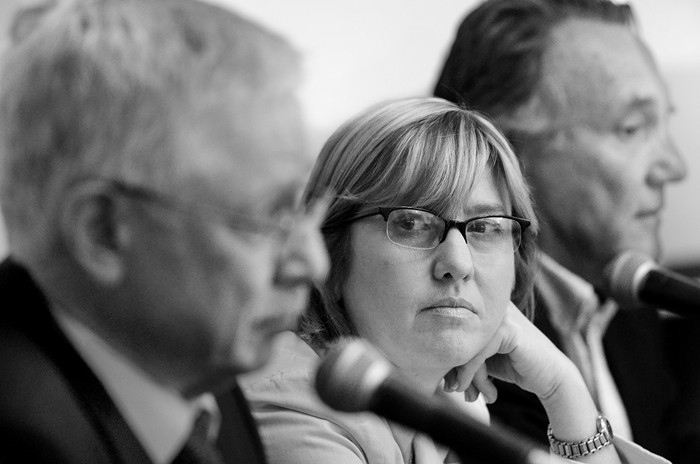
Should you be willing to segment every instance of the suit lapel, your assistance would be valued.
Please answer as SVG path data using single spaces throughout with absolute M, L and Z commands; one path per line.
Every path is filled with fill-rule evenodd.
M 663 339 L 656 311 L 643 309 L 627 310 L 621 309 L 613 319 L 603 340 L 609 367 L 626 408 L 635 441 L 650 450 L 665 455 L 666 451 L 663 446 L 668 437 L 659 437 L 658 430 L 665 430 L 663 412 L 669 410 L 671 399 L 675 397 L 677 386 L 668 369 L 669 362 L 665 357 Z
M 222 452 L 225 462 L 230 464 L 237 463 L 254 463 L 263 464 L 267 462 L 257 428 L 245 398 L 237 382 L 231 389 L 217 396 L 217 402 L 222 415 L 222 422 L 218 437 L 217 446 Z
M 99 380 L 76 351 L 61 331 L 49 310 L 48 304 L 40 289 L 36 286 L 28 272 L 21 266 L 8 258 L 0 266 L 0 288 L 6 289 L 8 301 L 22 301 L 22 311 L 16 311 L 11 314 L 4 314 L 3 318 L 28 335 L 53 362 L 71 387 L 78 402 L 100 436 L 104 445 L 115 458 L 115 462 L 132 463 L 147 463 L 151 462 L 143 448 L 121 415 Z

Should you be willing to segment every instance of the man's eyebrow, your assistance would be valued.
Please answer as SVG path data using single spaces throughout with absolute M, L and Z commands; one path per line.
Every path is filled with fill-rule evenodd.
M 665 107 L 662 107 L 660 102 L 656 98 L 640 97 L 636 97 L 627 103 L 622 109 L 622 113 L 624 114 L 635 111 L 646 111 L 653 110 L 660 107 L 664 111 L 671 113 L 675 112 L 675 106 L 669 102 Z

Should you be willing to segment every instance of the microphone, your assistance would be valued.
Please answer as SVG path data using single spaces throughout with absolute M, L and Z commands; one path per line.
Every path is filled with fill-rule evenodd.
M 627 251 L 620 254 L 607 265 L 603 271 L 604 283 L 604 290 L 622 306 L 639 306 L 640 303 L 665 309 L 676 314 L 688 317 L 700 317 L 700 283 L 690 278 L 662 267 L 655 263 L 651 258 L 644 254 L 636 251 Z
M 490 427 L 465 414 L 460 414 L 448 401 L 422 395 L 396 372 L 388 360 L 368 342 L 361 339 L 352 339 L 346 343 L 336 345 L 329 349 L 316 374 L 316 388 L 322 400 L 335 409 L 347 412 L 371 411 L 390 420 L 427 434 L 435 440 L 449 447 L 459 455 L 463 462 L 492 462 L 522 464 L 563 462 L 527 438 L 511 430 L 494 424 Z

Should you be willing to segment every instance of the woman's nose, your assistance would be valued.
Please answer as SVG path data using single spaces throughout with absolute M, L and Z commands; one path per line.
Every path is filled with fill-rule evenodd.
M 471 250 L 464 235 L 455 227 L 452 227 L 447 233 L 444 241 L 436 247 L 437 255 L 433 271 L 435 279 L 442 280 L 461 280 L 466 279 L 473 275 L 474 269 Z

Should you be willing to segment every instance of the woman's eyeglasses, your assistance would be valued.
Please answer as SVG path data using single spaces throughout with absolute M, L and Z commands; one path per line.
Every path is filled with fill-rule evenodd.
M 505 215 L 494 215 L 475 217 L 465 221 L 454 221 L 445 219 L 429 211 L 418 208 L 400 206 L 398 207 L 376 207 L 359 211 L 347 220 L 351 221 L 379 214 L 386 220 L 386 234 L 390 241 L 398 245 L 409 248 L 426 250 L 435 248 L 446 239 L 449 230 L 456 227 L 465 239 L 472 251 L 481 254 L 492 254 L 513 253 L 520 247 L 522 232 L 530 225 L 530 221 L 517 217 Z

